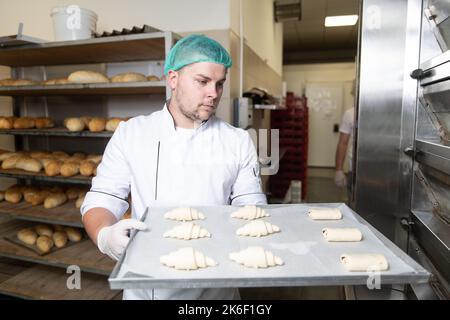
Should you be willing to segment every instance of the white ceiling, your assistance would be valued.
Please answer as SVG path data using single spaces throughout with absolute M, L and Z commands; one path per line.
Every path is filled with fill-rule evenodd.
M 302 62 L 299 60 L 312 60 L 309 62 L 316 62 L 313 60 L 349 60 L 356 55 L 357 40 L 358 34 L 358 23 L 354 26 L 350 26 L 327 28 L 323 25 L 326 16 L 344 15 L 359 14 L 359 10 L 360 0 L 301 0 L 302 6 L 302 14 L 301 21 L 292 21 L 284 22 L 283 30 L 283 47 L 285 64 Z

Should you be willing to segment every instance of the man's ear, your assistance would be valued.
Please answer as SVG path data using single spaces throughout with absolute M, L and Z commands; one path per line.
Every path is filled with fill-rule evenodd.
M 177 87 L 177 85 L 179 74 L 177 71 L 170 70 L 168 73 L 167 78 L 167 82 L 170 88 L 173 90 Z

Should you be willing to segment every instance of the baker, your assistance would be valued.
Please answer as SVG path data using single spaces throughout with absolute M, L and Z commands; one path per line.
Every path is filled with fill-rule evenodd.
M 219 43 L 203 35 L 190 35 L 177 42 L 166 58 L 164 72 L 172 94 L 162 109 L 149 115 L 135 117 L 119 125 L 105 150 L 102 160 L 81 208 L 82 219 L 86 230 L 101 252 L 116 260 L 120 258 L 129 240 L 128 234 L 130 229 L 144 230 L 147 226 L 139 221 L 147 207 L 164 206 L 190 206 L 267 204 L 266 197 L 262 191 L 256 150 L 248 132 L 234 127 L 214 116 L 221 97 L 228 70 L 232 63 L 229 54 Z M 237 289 L 172 289 L 124 290 L 124 299 L 235 299 L 239 297 Z M 132 219 L 121 220 L 129 205 L 126 199 L 131 191 Z

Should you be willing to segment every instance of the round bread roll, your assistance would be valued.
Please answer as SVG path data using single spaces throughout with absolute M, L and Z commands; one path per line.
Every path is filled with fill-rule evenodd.
M 108 120 L 106 124 L 106 130 L 109 131 L 114 132 L 118 126 L 121 121 L 125 121 L 121 118 L 112 118 Z
M 35 159 L 28 157 L 20 157 L 17 161 L 15 168 L 20 169 L 30 172 L 37 172 L 41 171 L 42 167 L 42 166 L 41 162 Z
M 40 117 L 35 119 L 35 124 L 36 128 L 40 129 L 45 128 L 52 128 L 55 126 L 54 122 L 51 118 L 45 117 Z
M 82 239 L 82 235 L 81 231 L 75 228 L 71 227 L 67 227 L 66 226 L 65 231 L 67 235 L 69 240 L 74 242 L 78 242 Z
M 26 186 L 23 190 L 22 188 L 22 193 L 25 201 L 29 203 L 30 203 L 30 198 L 31 196 L 36 194 L 40 191 L 38 187 L 34 186 Z
M 148 81 L 160 81 L 162 80 L 158 77 L 154 75 L 149 75 L 147 78 Z
M 13 129 L 14 119 L 10 119 L 6 117 L 0 117 L 0 129 Z
M 90 120 L 91 122 L 92 117 L 86 116 L 81 117 L 80 118 L 84 123 L 86 128 L 88 127 Z
M 45 171 L 45 168 L 48 164 L 49 163 L 52 161 L 54 161 L 54 159 L 50 157 L 48 158 L 42 158 L 38 159 L 41 163 Z
M 67 234 L 63 231 L 57 231 L 53 234 L 52 238 L 54 243 L 57 248 L 60 248 L 64 247 L 67 243 L 68 239 Z
M 29 228 L 25 228 L 18 231 L 17 236 L 18 239 L 26 244 L 30 245 L 34 245 L 36 242 L 38 236 L 36 232 Z
M 103 118 L 95 117 L 89 121 L 88 127 L 91 132 L 99 132 L 105 130 L 106 122 L 107 121 Z
M 8 159 L 3 160 L 2 165 L 2 169 L 11 169 L 15 168 L 18 161 L 20 159 L 24 156 L 21 155 L 14 155 L 7 158 Z
M 63 161 L 57 160 L 51 160 L 44 166 L 45 174 L 48 176 L 55 176 L 60 174 L 61 167 L 63 163 Z
M 28 196 L 29 203 L 33 206 L 39 205 L 43 203 L 48 196 L 49 195 L 49 191 L 45 190 L 40 190 L 39 192 L 35 193 L 32 194 Z
M 104 75 L 103 74 L 98 72 L 81 70 L 82 71 L 76 71 L 72 73 L 68 76 L 68 80 L 72 83 L 82 83 L 80 84 L 87 83 L 108 83 L 109 79 Z
M 53 230 L 51 226 L 43 224 L 38 224 L 37 226 L 36 224 L 35 230 L 39 236 L 45 236 L 52 237 L 53 233 Z
M 14 203 L 19 203 L 22 199 L 22 193 L 20 187 L 21 186 L 15 185 L 12 186 L 6 189 L 5 194 L 5 199 L 7 202 Z
M 67 129 L 69 129 L 69 131 L 76 132 L 81 131 L 85 129 L 85 124 L 81 118 L 66 118 L 64 122 Z
M 22 117 L 15 120 L 13 126 L 16 129 L 27 129 L 34 128 L 35 126 L 35 121 L 33 118 L 29 117 Z
M 147 79 L 144 74 L 133 72 L 125 72 L 127 73 L 122 73 L 114 76 L 111 78 L 111 82 L 115 83 L 124 82 L 140 82 L 147 81 Z
M 89 177 L 89 176 L 93 175 L 94 170 L 97 164 L 92 161 L 88 160 L 85 160 L 81 162 L 80 167 L 80 173 L 81 175 Z
M 5 198 L 5 191 L 0 191 L 0 201 L 3 201 Z
M 54 245 L 53 241 L 50 237 L 43 235 L 45 236 L 39 236 L 36 241 L 36 245 L 38 249 L 41 253 L 48 253 Z
M 63 204 L 67 201 L 67 195 L 66 197 L 65 193 L 49 193 L 51 194 L 47 196 L 44 201 L 44 208 L 48 209 L 57 207 Z
M 79 173 L 80 163 L 77 161 L 71 160 L 67 160 L 69 161 L 65 161 L 61 166 L 60 170 L 60 174 L 65 177 L 70 177 L 78 174 Z

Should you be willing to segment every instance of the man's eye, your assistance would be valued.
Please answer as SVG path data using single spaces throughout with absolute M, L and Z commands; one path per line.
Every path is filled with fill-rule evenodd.
M 207 83 L 207 81 L 205 80 L 198 80 L 196 81 L 202 85 L 206 85 Z
M 222 82 L 218 83 L 217 82 L 217 87 L 222 88 L 224 85 L 224 83 Z

